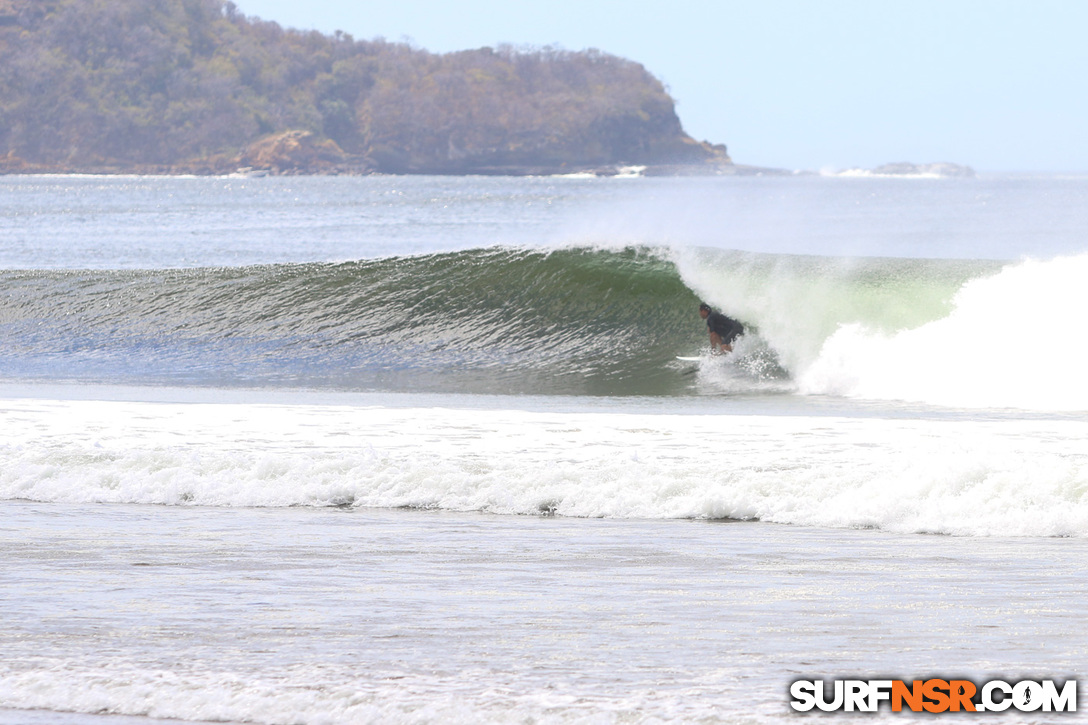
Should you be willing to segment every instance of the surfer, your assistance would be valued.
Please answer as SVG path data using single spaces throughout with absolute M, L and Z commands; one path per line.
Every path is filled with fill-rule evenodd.
M 744 326 L 739 322 L 719 312 L 715 311 L 708 305 L 700 302 L 699 314 L 707 323 L 712 354 L 725 354 L 733 351 L 732 344 L 735 339 L 744 333 Z

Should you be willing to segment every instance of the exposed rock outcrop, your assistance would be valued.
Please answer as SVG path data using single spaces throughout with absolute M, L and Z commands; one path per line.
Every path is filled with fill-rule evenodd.
M 231 163 L 235 168 L 277 174 L 317 174 L 340 173 L 347 171 L 364 172 L 371 170 L 371 166 L 360 160 L 353 160 L 331 139 L 319 139 L 313 132 L 302 130 L 292 130 L 265 137 L 253 143 L 241 154 L 232 159 Z

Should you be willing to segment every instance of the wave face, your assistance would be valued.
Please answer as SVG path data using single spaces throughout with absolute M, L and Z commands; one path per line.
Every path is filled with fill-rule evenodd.
M 1087 304 L 1088 256 L 1005 264 L 999 262 L 769 255 L 696 248 L 547 249 L 495 248 L 353 262 L 143 271 L 11 271 L 0 274 L 6 293 L 0 303 L 0 375 L 8 379 L 127 383 L 313 387 L 330 389 L 509 394 L 668 395 L 794 392 L 958 406 L 1085 410 L 1088 400 L 1076 362 L 1085 358 L 1078 317 Z M 674 357 L 705 352 L 705 329 L 694 310 L 702 298 L 749 326 L 734 355 L 725 360 L 706 358 L 693 369 L 685 369 Z
M 370 261 L 155 271 L 6 272 L 2 276 L 7 293 L 0 308 L 0 339 L 9 354 L 0 365 L 0 374 L 10 378 L 90 380 L 120 382 L 293 385 L 346 388 L 487 393 L 594 394 L 664 394 L 676 392 L 685 384 L 665 365 L 679 350 L 692 349 L 701 339 L 694 294 L 683 285 L 672 263 L 648 249 L 601 251 L 574 249 L 548 252 L 497 248 Z

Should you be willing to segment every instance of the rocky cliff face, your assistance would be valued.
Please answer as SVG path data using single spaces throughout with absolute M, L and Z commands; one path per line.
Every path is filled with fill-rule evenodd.
M 631 165 L 692 165 L 717 169 L 731 164 L 724 147 L 694 141 L 683 130 L 671 100 L 661 83 L 637 63 L 594 51 L 483 49 L 438 55 L 383 41 L 357 41 L 347 35 L 297 32 L 239 14 L 231 2 L 207 0 L 0 0 L 0 171 L 119 171 L 223 173 L 242 166 L 274 173 L 546 173 Z

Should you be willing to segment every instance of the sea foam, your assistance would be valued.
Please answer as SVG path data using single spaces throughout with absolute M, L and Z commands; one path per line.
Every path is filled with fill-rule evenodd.
M 697 293 L 748 324 L 750 333 L 764 343 L 787 371 L 797 393 L 877 400 L 897 400 L 960 408 L 1015 408 L 1042 411 L 1088 411 L 1088 394 L 1082 361 L 1088 357 L 1088 344 L 1081 333 L 1083 311 L 1088 309 L 1088 255 L 1006 263 L 935 260 L 863 259 L 743 255 L 690 251 L 678 254 L 678 267 L 685 282 Z
M 1088 255 L 1041 261 L 1027 261 L 1007 267 L 998 274 L 969 281 L 956 293 L 950 315 L 920 326 L 890 334 L 856 323 L 842 325 L 823 345 L 817 360 L 797 376 L 800 391 L 875 399 L 896 399 L 962 407 L 1011 407 L 1028 409 L 1079 411 L 1088 410 L 1088 388 L 1083 361 L 1088 358 L 1088 345 L 1082 333 L 1084 311 L 1088 309 Z
M 643 414 L 630 412 L 570 412 L 432 407 L 158 403 L 4 400 L 0 431 L 7 442 L 0 450 L 0 498 L 42 501 L 245 507 L 322 506 L 427 508 L 500 514 L 584 517 L 750 519 L 776 523 L 978 536 L 1088 536 L 1088 460 L 1083 447 L 1088 422 L 1056 419 L 869 418 L 864 416 Z

